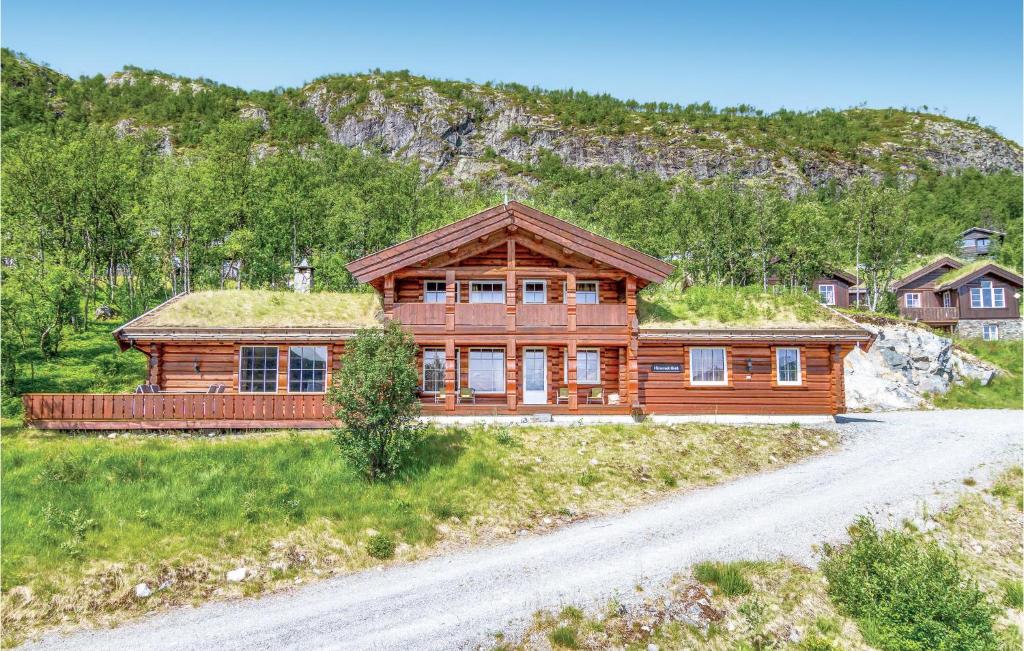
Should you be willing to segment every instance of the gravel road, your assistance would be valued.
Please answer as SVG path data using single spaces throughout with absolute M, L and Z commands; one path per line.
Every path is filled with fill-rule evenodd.
M 258 598 L 217 603 L 155 615 L 113 630 L 80 632 L 64 638 L 52 636 L 31 648 L 94 649 L 236 649 L 261 648 L 460 649 L 488 643 L 493 632 L 519 629 L 537 609 L 565 604 L 600 605 L 613 596 L 629 600 L 637 585 L 656 586 L 701 559 L 770 559 L 784 556 L 813 565 L 812 545 L 843 538 L 845 528 L 857 514 L 868 513 L 881 522 L 897 522 L 920 513 L 925 502 L 931 510 L 949 503 L 966 488 L 961 481 L 970 475 L 983 484 L 1001 469 L 1021 461 L 1024 417 L 1020 411 L 934 411 L 854 415 L 833 426 L 843 434 L 841 450 L 788 467 L 701 490 L 679 494 L 624 514 L 582 522 L 546 535 L 530 535 L 507 543 L 400 566 L 331 579 L 299 589 Z

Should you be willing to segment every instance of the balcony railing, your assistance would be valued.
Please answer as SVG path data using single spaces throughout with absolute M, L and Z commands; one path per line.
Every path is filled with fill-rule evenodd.
M 906 318 L 920 321 L 926 323 L 945 323 L 958 321 L 959 316 L 957 307 L 923 307 L 915 308 L 901 307 L 900 312 Z
M 394 305 L 394 318 L 406 325 L 415 326 L 444 325 L 445 321 L 445 305 L 441 303 L 403 303 Z
M 464 326 L 504 326 L 506 322 L 506 304 L 484 303 L 461 303 L 455 305 L 455 327 Z
M 577 306 L 577 326 L 601 326 L 610 327 L 627 325 L 627 312 L 625 304 L 583 304 Z
M 563 304 L 523 304 L 517 306 L 516 323 L 517 327 L 567 327 L 567 306 Z
M 215 394 L 160 393 L 156 394 L 27 394 L 23 395 L 24 417 L 27 424 L 46 429 L 236 429 L 273 427 L 320 428 L 330 427 L 335 410 L 325 402 L 324 394 Z

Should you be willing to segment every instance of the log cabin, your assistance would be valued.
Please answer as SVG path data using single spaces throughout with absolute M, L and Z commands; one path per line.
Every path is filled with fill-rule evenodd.
M 893 286 L 901 316 L 966 337 L 981 338 L 988 340 L 1007 339 L 1019 339 L 1022 333 L 1019 307 L 1023 278 L 1017 273 L 996 263 L 982 259 L 967 263 L 950 256 L 938 256 L 927 263 L 919 266 L 896 281 Z
M 313 270 L 305 261 L 296 269 L 295 292 L 241 291 L 201 292 L 178 296 L 118 328 L 113 335 L 123 350 L 137 350 L 148 357 L 148 392 L 125 395 L 71 394 L 25 395 L 26 420 L 34 426 L 65 429 L 325 427 L 333 417 L 324 395 L 342 361 L 346 342 L 361 328 L 378 326 L 385 319 L 396 319 L 415 337 L 422 409 L 424 415 L 555 415 L 740 414 L 834 415 L 845 411 L 843 358 L 852 348 L 871 344 L 871 334 L 845 317 L 801 295 L 802 309 L 754 307 L 754 317 L 737 323 L 717 318 L 715 309 L 692 310 L 641 296 L 644 287 L 665 281 L 673 271 L 672 265 L 517 202 L 510 201 L 349 263 L 351 275 L 371 289 L 362 293 L 309 292 Z

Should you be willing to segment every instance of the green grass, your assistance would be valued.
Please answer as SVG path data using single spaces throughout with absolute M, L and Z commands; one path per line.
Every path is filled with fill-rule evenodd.
M 131 351 L 121 352 L 111 334 L 120 323 L 92 320 L 82 332 L 69 330 L 58 357 L 52 360 L 45 360 L 37 355 L 31 363 L 19 366 L 18 393 L 41 392 L 124 392 L 132 390 L 146 378 L 146 358 L 141 352 Z M 20 427 L 21 403 L 20 397 L 5 394 L 3 398 L 3 427 L 5 435 Z
M 141 319 L 137 325 L 155 326 L 204 327 L 348 327 L 364 327 L 377 325 L 380 308 L 378 296 L 370 292 L 317 292 L 302 294 L 290 291 L 250 290 L 212 290 L 192 293 Z
M 854 329 L 855 325 L 825 309 L 811 296 L 804 292 L 781 290 L 777 293 L 763 292 L 760 287 L 694 286 L 683 291 L 668 285 L 642 293 L 638 302 L 639 321 L 644 328 L 695 328 L 735 326 L 753 328 L 797 328 Z
M 958 347 L 1005 370 L 990 381 L 988 385 L 983 386 L 977 381 L 969 381 L 960 386 L 956 386 L 946 393 L 935 397 L 933 401 L 936 407 L 951 409 L 968 408 L 998 408 L 1021 409 L 1024 404 L 1024 363 L 1021 358 L 1024 353 L 1024 344 L 1019 340 L 988 341 L 973 339 L 963 339 L 956 342 Z
M 698 563 L 694 568 L 694 577 L 699 581 L 706 584 L 716 586 L 723 595 L 730 597 L 746 594 L 750 592 L 752 587 L 750 581 L 745 578 L 743 570 L 744 564 L 739 562 L 725 563 L 706 562 Z
M 992 260 L 980 259 L 968 263 L 957 269 L 948 271 L 935 281 L 936 288 L 940 288 L 946 284 L 969 275 L 989 265 L 994 266 L 1016 275 L 1018 272 L 1011 269 Z
M 411 457 L 415 460 L 397 480 L 370 485 L 344 463 L 329 433 L 278 433 L 210 438 L 202 436 L 64 436 L 27 430 L 0 440 L 0 490 L 3 494 L 0 571 L 5 601 L 10 602 L 13 588 L 25 586 L 35 595 L 18 619 L 4 625 L 23 634 L 62 621 L 117 621 L 124 614 L 206 598 L 213 590 L 251 594 L 300 576 L 360 569 L 392 557 L 400 561 L 423 557 L 437 547 L 496 540 L 537 525 L 547 516 L 559 524 L 644 502 L 670 486 L 636 478 L 672 475 L 680 488 L 704 486 L 819 453 L 821 439 L 835 445 L 834 433 L 786 427 L 664 426 L 646 425 L 604 426 L 449 429 L 432 429 Z M 129 592 L 141 580 L 157 586 L 167 575 L 178 577 L 173 587 L 139 603 Z M 224 573 L 241 563 L 254 571 L 243 587 L 224 584 Z M 584 475 L 596 478 L 583 486 L 579 480 Z

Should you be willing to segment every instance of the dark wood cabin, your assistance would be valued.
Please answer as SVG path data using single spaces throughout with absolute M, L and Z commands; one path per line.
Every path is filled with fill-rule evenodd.
M 973 259 L 992 256 L 997 252 L 1005 237 L 1005 232 L 979 227 L 975 227 L 961 232 L 959 239 L 960 255 L 965 258 Z
M 842 359 L 854 346 L 871 344 L 870 333 L 837 315 L 829 326 L 790 324 L 776 328 L 746 329 L 703 324 L 666 327 L 640 323 L 637 293 L 648 284 L 664 281 L 674 269 L 669 264 L 516 202 L 500 205 L 349 263 L 348 270 L 377 293 L 380 319 L 397 319 L 412 333 L 419 347 L 417 358 L 423 413 L 437 415 L 548 414 L 786 414 L 829 415 L 845 411 Z M 305 322 L 300 319 L 286 324 L 258 324 L 244 314 L 216 324 L 196 321 L 195 296 L 180 296 L 118 329 L 115 334 L 123 349 L 135 348 L 149 357 L 149 383 L 161 393 L 124 396 L 26 396 L 26 414 L 37 426 L 88 428 L 160 427 L 323 427 L 331 416 L 323 395 L 342 359 L 346 338 L 375 321 L 356 323 L 336 315 L 354 312 L 341 305 Z M 288 294 L 297 314 L 319 295 Z
M 851 305 L 852 289 L 857 283 L 856 276 L 841 270 L 834 270 L 824 273 L 813 280 L 809 285 L 802 288 L 818 297 L 822 304 L 833 307 L 845 308 Z M 776 276 L 770 276 L 767 283 L 771 286 L 783 285 L 782 281 Z

